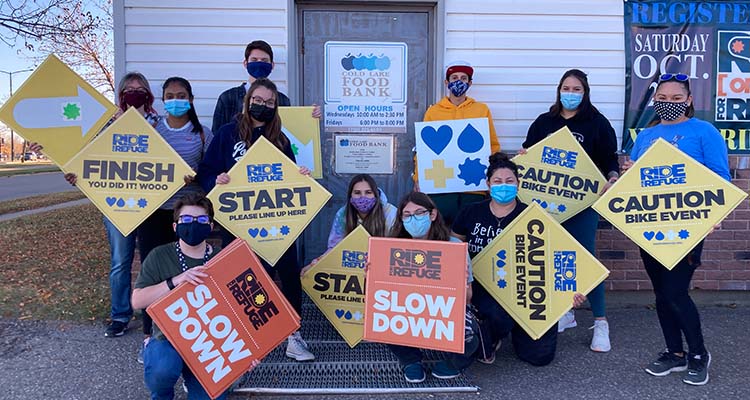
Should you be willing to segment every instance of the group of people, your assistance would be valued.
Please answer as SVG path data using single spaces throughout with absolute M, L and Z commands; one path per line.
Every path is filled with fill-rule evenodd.
M 194 109 L 191 83 L 180 77 L 167 78 L 161 90 L 166 116 L 158 116 L 153 109 L 154 96 L 144 75 L 132 72 L 122 77 L 117 94 L 121 111 L 133 107 L 141 113 L 196 172 L 197 176 L 185 176 L 186 186 L 141 224 L 135 233 L 124 237 L 105 216 L 104 220 L 111 253 L 111 319 L 104 336 L 117 337 L 124 333 L 135 309 L 143 309 L 182 282 L 200 283 L 205 276 L 202 265 L 219 251 L 205 242 L 213 227 L 213 205 L 204 195 L 215 186 L 229 183 L 228 171 L 262 135 L 278 148 L 291 160 L 296 161 L 288 138 L 282 133 L 278 107 L 290 105 L 289 99 L 267 78 L 274 66 L 272 48 L 261 40 L 248 44 L 243 63 L 248 73 L 248 81 L 221 94 L 218 100 L 211 129 L 200 124 Z M 373 236 L 469 242 L 469 257 L 474 257 L 527 207 L 517 197 L 519 182 L 518 166 L 501 150 L 488 106 L 467 96 L 473 82 L 474 70 L 468 62 L 450 63 L 445 72 L 446 96 L 428 109 L 423 120 L 442 120 L 485 117 L 489 120 L 492 153 L 486 173 L 487 192 L 428 195 L 420 193 L 416 173 L 414 189 L 393 206 L 371 175 L 354 175 L 348 187 L 346 204 L 334 216 L 328 242 L 328 251 L 360 224 Z M 566 125 L 608 181 L 605 192 L 657 138 L 663 138 L 726 179 L 730 181 L 726 147 L 714 126 L 694 118 L 688 77 L 681 74 L 663 74 L 657 84 L 654 105 L 658 118 L 653 126 L 642 131 L 636 139 L 629 161 L 619 166 L 614 128 L 590 101 L 591 92 L 586 73 L 572 68 L 559 81 L 554 104 L 531 124 L 521 152 Z M 700 264 L 702 242 L 670 271 L 642 250 L 642 258 L 654 288 L 658 317 L 668 349 L 644 369 L 657 377 L 684 370 L 683 382 L 694 385 L 706 384 L 711 355 L 704 346 L 699 314 L 687 291 L 693 272 Z M 456 377 L 475 360 L 490 364 L 495 361 L 495 353 L 508 335 L 518 358 L 535 366 L 547 365 L 554 359 L 558 333 L 577 325 L 572 311 L 538 340 L 533 340 L 471 275 L 470 264 L 467 286 L 466 341 L 465 354 L 450 354 L 430 370 L 434 377 L 446 379 Z M 182 373 L 192 399 L 206 394 L 171 345 L 144 314 L 144 346 L 145 381 L 154 399 L 172 398 L 176 381 Z M 285 297 L 299 313 L 301 309 L 301 276 L 318 261 L 318 257 L 302 269 L 293 244 L 273 267 L 263 264 L 272 277 L 278 272 Z M 587 295 L 595 319 L 590 350 L 608 353 L 611 347 L 603 282 Z M 594 255 L 598 216 L 590 207 L 563 223 L 563 227 Z M 426 375 L 420 349 L 398 346 L 389 346 L 402 365 L 406 381 L 422 382 Z M 289 337 L 285 354 L 299 362 L 316 358 L 298 332 Z M 142 265 L 131 299 L 130 270 L 137 242 Z M 234 237 L 222 228 L 222 245 L 228 244 Z M 581 305 L 587 298 L 576 293 L 573 307 Z M 315 106 L 312 117 L 320 118 L 320 108 Z M 299 173 L 309 175 L 311 170 L 301 166 Z M 74 185 L 75 175 L 65 175 Z M 687 352 L 683 346 L 683 335 L 687 343 Z

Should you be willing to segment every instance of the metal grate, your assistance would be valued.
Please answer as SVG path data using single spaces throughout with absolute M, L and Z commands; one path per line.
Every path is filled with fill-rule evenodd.
M 338 394 L 475 392 L 479 389 L 464 375 L 450 380 L 437 379 L 429 375 L 423 383 L 413 384 L 406 382 L 397 360 L 386 346 L 378 343 L 362 342 L 351 350 L 308 297 L 304 297 L 302 313 L 303 320 L 301 332 L 317 359 L 313 362 L 296 362 L 286 357 L 284 343 L 271 352 L 253 372 L 244 376 L 236 387 L 235 392 L 243 393 L 290 394 Z M 424 351 L 424 361 L 427 367 L 443 357 L 440 352 Z

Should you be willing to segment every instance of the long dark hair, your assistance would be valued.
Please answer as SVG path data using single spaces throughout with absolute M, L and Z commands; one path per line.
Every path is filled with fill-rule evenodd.
M 404 209 L 409 202 L 413 203 L 423 207 L 430 212 L 436 210 L 436 219 L 432 221 L 431 226 L 426 238 L 427 240 L 450 241 L 450 229 L 445 223 L 441 214 L 437 207 L 430 197 L 423 193 L 419 192 L 411 192 L 403 197 L 399 205 L 398 210 L 397 217 L 392 228 L 389 236 L 397 238 L 413 238 L 404 227 L 402 219 L 402 214 Z
M 591 103 L 590 96 L 590 87 L 587 79 L 587 75 L 582 71 L 578 69 L 570 69 L 563 74 L 557 87 L 556 100 L 549 110 L 549 114 L 555 116 L 560 115 L 563 110 L 563 107 L 560 98 L 560 93 L 563 83 L 567 78 L 572 76 L 580 81 L 584 90 L 582 101 L 576 111 L 577 111 L 576 115 L 586 119 L 591 119 L 594 115 L 599 114 L 599 110 Z
M 191 85 L 190 85 L 189 81 L 184 78 L 180 77 L 171 77 L 166 80 L 162 86 L 162 101 L 164 101 L 164 93 L 166 89 L 170 84 L 175 83 L 183 87 L 187 91 L 189 98 L 190 104 L 190 108 L 187 113 L 189 119 L 193 126 L 193 132 L 198 133 L 203 133 L 203 128 L 198 117 L 193 104 L 193 100 L 194 98 Z
M 147 113 L 156 113 L 153 108 L 154 96 L 151 90 L 151 87 L 146 77 L 138 72 L 132 71 L 127 73 L 123 77 L 119 82 L 117 92 L 120 107 L 122 111 L 127 111 L 128 105 L 125 104 L 124 97 L 124 93 L 127 83 L 133 80 L 137 80 L 144 88 L 147 92 L 147 100 L 144 106 L 144 111 Z
M 362 182 L 366 182 L 370 187 L 374 194 L 376 202 L 373 208 L 362 221 L 362 225 L 368 232 L 372 236 L 382 237 L 386 235 L 386 224 L 383 206 L 381 203 L 380 192 L 376 183 L 370 175 L 366 174 L 360 174 L 353 177 L 350 182 L 348 189 L 347 203 L 345 215 L 346 227 L 346 233 L 347 235 L 357 227 L 359 214 L 355 207 L 348 201 L 351 197 L 355 184 Z
M 511 160 L 507 154 L 500 152 L 496 152 L 489 157 L 489 166 L 486 175 L 489 181 L 496 170 L 504 168 L 510 169 L 518 180 L 519 177 L 518 166 Z
M 665 83 L 670 82 L 674 82 L 680 84 L 686 91 L 689 98 L 691 95 L 691 91 L 690 87 L 689 80 L 683 81 L 679 81 L 675 79 L 669 80 L 659 81 L 654 92 L 654 98 L 658 89 Z M 694 102 L 693 100 L 687 108 L 684 115 L 688 118 L 692 118 L 695 114 Z M 654 114 L 654 119 L 646 126 L 649 127 L 654 126 L 660 124 L 661 120 L 658 114 Z
M 253 125 L 252 118 L 250 114 L 250 108 L 254 91 L 259 87 L 263 87 L 269 90 L 273 93 L 275 100 L 275 112 L 273 120 L 265 124 L 264 135 L 268 140 L 278 148 L 282 150 L 289 144 L 289 140 L 283 133 L 281 129 L 282 125 L 278 111 L 279 93 L 275 84 L 268 79 L 262 78 L 254 81 L 249 88 L 243 100 L 242 114 L 238 115 L 239 121 L 239 133 L 241 140 L 245 142 L 248 146 L 252 145 L 252 135 Z

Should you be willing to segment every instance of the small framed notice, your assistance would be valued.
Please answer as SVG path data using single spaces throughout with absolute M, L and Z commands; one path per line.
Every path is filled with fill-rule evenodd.
M 376 174 L 394 174 L 394 135 L 369 135 L 335 135 L 334 143 L 335 155 L 335 172 L 338 174 L 357 174 L 361 173 Z

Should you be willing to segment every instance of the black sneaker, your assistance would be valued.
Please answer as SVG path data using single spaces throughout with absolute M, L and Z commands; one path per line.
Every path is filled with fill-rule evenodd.
M 127 328 L 127 322 L 115 321 L 111 321 L 106 330 L 105 331 L 105 337 L 118 337 L 122 336 L 125 332 Z
M 668 351 L 661 353 L 659 358 L 648 365 L 644 370 L 648 373 L 655 376 L 665 376 L 673 372 L 685 371 L 687 368 L 687 360 L 685 356 L 680 357 Z
M 706 354 L 693 356 L 688 357 L 688 366 L 687 371 L 683 376 L 683 382 L 687 384 L 699 386 L 707 383 L 709 379 L 708 369 L 711 361 L 711 355 L 707 352 Z

